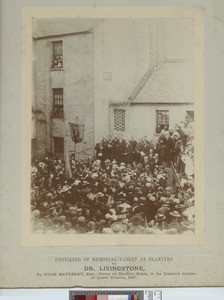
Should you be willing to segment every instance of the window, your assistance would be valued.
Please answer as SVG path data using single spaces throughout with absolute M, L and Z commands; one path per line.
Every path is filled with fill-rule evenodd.
M 53 138 L 54 140 L 54 155 L 58 156 L 59 157 L 63 157 L 64 153 L 64 138 L 62 137 L 55 137 Z
M 61 88 L 55 88 L 57 89 L 53 89 L 53 109 L 52 116 L 54 117 L 63 118 L 63 89 Z
M 123 109 L 114 109 L 114 130 L 117 131 L 125 131 L 125 110 Z
M 194 111 L 186 111 L 186 118 L 192 120 L 190 121 L 194 121 Z
M 156 133 L 160 133 L 162 129 L 166 126 L 168 130 L 169 126 L 169 111 L 167 110 L 157 110 L 156 113 Z
M 54 69 L 58 69 L 63 68 L 63 56 L 62 41 L 54 41 L 56 42 L 52 42 L 53 51 L 52 60 L 52 64 L 51 68 Z

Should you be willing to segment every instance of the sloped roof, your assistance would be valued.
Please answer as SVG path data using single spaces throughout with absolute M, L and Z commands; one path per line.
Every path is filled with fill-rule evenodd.
M 155 70 L 152 74 L 149 79 L 140 91 L 136 97 L 133 101 L 136 102 L 194 102 L 193 79 L 193 62 L 190 60 L 165 60 L 160 67 L 158 71 Z
M 84 21 L 82 18 L 35 18 L 33 21 L 33 25 L 34 29 L 33 30 L 35 35 L 39 36 L 56 35 L 66 34 L 72 32 L 76 32 L 89 30 L 90 28 L 94 28 L 99 25 L 102 21 L 104 19 L 87 19 L 86 17 Z

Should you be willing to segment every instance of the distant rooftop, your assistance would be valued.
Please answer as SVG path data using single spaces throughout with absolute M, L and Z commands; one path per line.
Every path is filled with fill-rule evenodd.
M 95 27 L 102 22 L 103 19 L 86 19 L 85 17 L 85 21 L 81 18 L 37 18 L 33 20 L 33 33 L 38 36 L 58 35 L 65 34 L 73 32 L 85 31 Z

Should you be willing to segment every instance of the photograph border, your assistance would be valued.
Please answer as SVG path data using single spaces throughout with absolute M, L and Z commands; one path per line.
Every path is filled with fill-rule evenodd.
M 62 247 L 73 246 L 104 246 L 121 245 L 125 246 L 132 245 L 202 245 L 204 241 L 204 11 L 203 7 L 164 7 L 116 7 L 110 8 L 102 7 L 88 8 L 84 7 L 78 8 L 23 8 L 22 13 L 22 140 L 22 176 L 21 207 L 21 242 L 22 246 L 58 246 Z M 100 18 L 189 18 L 193 19 L 194 37 L 194 101 L 195 121 L 194 120 L 195 159 L 195 234 L 191 235 L 143 235 L 135 234 L 133 240 L 133 235 L 114 235 L 96 234 L 92 235 L 80 234 L 37 234 L 31 233 L 30 218 L 30 190 L 31 148 L 31 102 L 33 90 L 33 68 L 32 55 L 33 51 L 32 44 L 32 18 L 42 17 L 51 18 L 55 17 Z

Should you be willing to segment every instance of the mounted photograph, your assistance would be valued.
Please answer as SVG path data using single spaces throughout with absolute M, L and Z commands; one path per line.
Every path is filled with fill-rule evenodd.
M 140 19 L 76 18 L 33 18 L 33 70 L 31 184 L 31 225 L 33 233 L 54 234 L 112 234 L 193 235 L 195 228 L 194 165 L 194 84 L 193 19 L 170 19 L 144 18 Z

